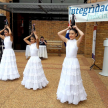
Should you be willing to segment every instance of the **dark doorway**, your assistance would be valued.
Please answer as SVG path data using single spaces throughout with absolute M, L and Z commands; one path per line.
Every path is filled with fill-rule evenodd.
M 68 15 L 54 14 L 47 14 L 49 15 L 45 14 L 36 14 L 22 13 L 14 13 L 13 16 L 13 26 L 14 40 L 14 49 L 17 50 L 25 50 L 26 48 L 26 44 L 23 40 L 26 36 L 30 35 L 31 29 L 31 25 L 32 27 L 31 22 L 33 20 L 49 20 L 47 21 L 52 20 L 59 21 L 57 20 L 62 21 L 68 21 Z
M 28 18 L 27 14 L 22 15 L 24 14 L 14 13 L 13 16 L 13 28 L 14 42 L 14 49 L 17 50 L 25 50 L 26 46 L 26 44 L 23 40 L 25 37 L 29 35 L 29 16 Z

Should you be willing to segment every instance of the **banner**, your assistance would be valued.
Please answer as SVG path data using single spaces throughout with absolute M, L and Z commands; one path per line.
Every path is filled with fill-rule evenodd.
M 91 22 L 104 21 L 108 21 L 108 1 L 103 1 L 105 2 L 101 2 L 86 4 L 82 5 L 70 6 L 68 8 L 68 15 L 69 15 L 68 17 L 69 23 L 72 18 L 72 14 L 75 14 L 76 18 L 76 22 Z
M 92 57 L 94 61 L 95 59 L 95 51 L 96 39 L 96 33 L 97 27 L 98 26 L 94 25 L 93 37 L 92 48 Z

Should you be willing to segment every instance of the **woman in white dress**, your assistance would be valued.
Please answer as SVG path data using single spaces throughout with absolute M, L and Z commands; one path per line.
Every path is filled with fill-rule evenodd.
M 25 88 L 29 89 L 33 88 L 33 90 L 41 89 L 46 86 L 47 86 L 48 82 L 46 78 L 42 67 L 41 60 L 38 56 L 39 42 L 38 36 L 36 35 L 36 31 L 34 31 L 31 35 L 25 38 L 24 39 L 25 42 L 29 45 L 30 45 L 30 50 L 31 56 L 27 63 L 27 64 L 23 73 L 24 77 L 23 75 L 23 79 L 21 83 L 21 84 L 25 86 Z M 30 38 L 30 41 L 27 40 Z
M 75 27 L 74 25 L 72 29 L 69 25 L 69 27 L 59 32 L 58 31 L 58 35 L 61 39 L 63 41 L 66 43 L 66 56 L 64 60 L 62 70 L 60 79 L 57 91 L 57 99 L 61 101 L 62 103 L 67 102 L 70 104 L 71 104 L 71 103 L 76 105 L 81 101 L 86 100 L 87 95 L 83 86 L 82 80 L 81 78 L 80 67 L 79 62 L 77 58 L 77 54 L 78 48 L 84 36 L 84 34 L 75 24 Z M 69 33 L 70 40 L 64 37 L 63 34 L 68 30 L 70 30 Z M 78 34 L 79 31 L 80 36 L 78 40 L 75 39 L 75 38 Z
M 4 81 L 9 80 L 13 80 L 19 78 L 20 76 L 18 72 L 17 66 L 16 63 L 16 59 L 15 54 L 12 48 L 13 37 L 10 29 L 9 26 L 5 26 L 5 28 L 4 29 L 0 31 L 0 34 L 4 31 L 4 35 L 0 35 L 0 37 L 0 38 L 4 40 L 4 44 L 5 48 L 3 52 L 3 53 L 0 65 L 0 80 L 6 80 Z

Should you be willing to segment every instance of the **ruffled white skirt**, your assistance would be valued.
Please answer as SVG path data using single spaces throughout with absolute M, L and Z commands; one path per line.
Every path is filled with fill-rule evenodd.
M 80 66 L 77 58 L 65 58 L 63 64 L 61 75 L 57 91 L 57 99 L 61 101 L 62 103 L 67 102 L 70 104 L 72 103 L 76 105 L 81 101 L 88 99 L 86 97 L 87 95 L 83 86 L 80 72 Z
M 38 56 L 31 56 L 27 63 L 27 64 L 23 73 L 24 77 L 23 75 L 23 79 L 21 83 L 21 84 L 25 86 L 25 88 L 29 89 L 33 88 L 33 90 L 41 89 L 46 86 L 47 86 L 48 82 L 46 78 L 42 67 L 41 60 Z
M 20 76 L 18 72 L 18 71 L 16 63 L 15 53 L 14 53 L 13 49 L 4 49 L 1 61 L 0 68 L 0 80 L 13 80 L 19 78 Z

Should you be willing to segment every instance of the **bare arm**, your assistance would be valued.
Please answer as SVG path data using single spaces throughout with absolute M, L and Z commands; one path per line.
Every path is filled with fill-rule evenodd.
M 29 45 L 31 45 L 31 42 L 27 40 L 31 37 L 32 34 L 24 38 L 24 41 Z
M 38 50 L 39 48 L 39 39 L 36 33 L 36 31 L 34 31 L 34 36 L 35 34 L 37 45 L 36 43 Z
M 5 24 L 4 30 L 3 28 L 0 32 L 0 34 L 4 31 L 7 26 Z M 5 36 L 4 35 L 0 35 L 0 38 L 4 40 Z
M 9 31 L 10 39 L 13 43 L 13 38 L 11 30 L 8 25 L 7 28 Z
M 75 28 L 78 32 L 80 35 L 79 39 L 77 41 L 77 46 L 79 47 L 80 44 L 84 36 L 84 34 L 77 26 L 73 26 L 73 28 Z
M 67 43 L 68 39 L 64 37 L 66 36 L 62 35 L 67 32 L 66 31 L 70 29 L 71 27 L 69 25 L 69 27 L 65 29 L 60 31 L 59 33 L 58 31 L 58 35 L 61 39 L 63 41 L 66 43 Z
M 47 42 L 44 41 L 45 45 L 47 45 Z
M 5 29 L 5 28 L 1 30 L 0 33 L 1 34 Z
M 5 36 L 4 38 L 4 35 L 0 35 L 0 38 L 4 40 Z

